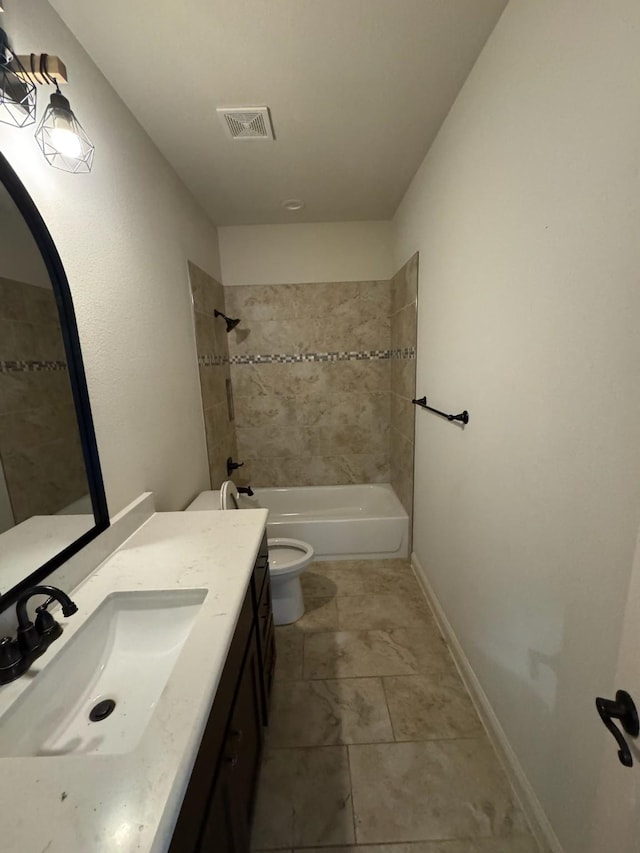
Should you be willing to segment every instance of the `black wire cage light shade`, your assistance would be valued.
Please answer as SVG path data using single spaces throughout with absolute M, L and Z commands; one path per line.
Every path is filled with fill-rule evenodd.
M 36 119 L 36 87 L 26 76 L 25 70 L 17 57 L 11 50 L 8 44 L 6 33 L 0 28 L 0 122 L 19 128 L 27 126 L 34 123 Z
M 51 94 L 49 104 L 34 135 L 43 154 L 51 166 L 72 173 L 91 172 L 95 148 L 71 109 L 68 99 L 62 95 L 57 85 L 56 92 Z

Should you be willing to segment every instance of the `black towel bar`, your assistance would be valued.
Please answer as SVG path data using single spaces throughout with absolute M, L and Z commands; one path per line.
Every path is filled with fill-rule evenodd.
M 461 422 L 466 425 L 469 421 L 469 414 L 467 410 L 465 410 L 461 413 L 456 415 L 446 413 L 427 405 L 427 400 L 426 396 L 421 397 L 423 398 L 413 399 L 412 403 L 437 414 L 445 418 L 450 422 L 457 421 Z

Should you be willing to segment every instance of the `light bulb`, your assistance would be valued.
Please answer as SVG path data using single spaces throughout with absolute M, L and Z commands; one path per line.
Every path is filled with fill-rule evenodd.
M 76 158 L 82 155 L 82 144 L 77 134 L 67 128 L 54 128 L 51 132 L 51 142 L 54 148 L 61 154 L 66 157 Z
M 73 173 L 90 171 L 94 152 L 94 147 L 71 110 L 69 102 L 58 90 L 50 96 L 50 103 L 39 125 L 35 135 L 39 145 L 47 161 L 54 167 Z

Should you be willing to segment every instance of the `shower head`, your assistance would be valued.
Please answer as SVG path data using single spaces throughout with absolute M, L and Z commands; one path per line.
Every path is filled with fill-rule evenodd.
M 236 319 L 230 318 L 226 315 L 214 308 L 214 317 L 222 317 L 226 322 L 226 329 L 227 333 L 231 332 L 240 322 L 240 319 Z

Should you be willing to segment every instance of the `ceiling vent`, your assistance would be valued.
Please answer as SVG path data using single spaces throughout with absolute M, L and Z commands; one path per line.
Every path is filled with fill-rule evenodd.
M 223 122 L 228 135 L 234 140 L 263 139 L 274 140 L 274 134 L 268 107 L 231 107 L 227 108 L 217 108 L 217 112 Z

